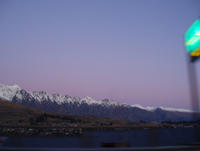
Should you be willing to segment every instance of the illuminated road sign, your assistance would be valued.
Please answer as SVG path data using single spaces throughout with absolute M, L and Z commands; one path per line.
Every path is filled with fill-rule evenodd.
M 195 57 L 200 57 L 200 18 L 196 20 L 189 28 L 185 34 L 185 44 L 187 51 L 188 52 L 190 56 Z

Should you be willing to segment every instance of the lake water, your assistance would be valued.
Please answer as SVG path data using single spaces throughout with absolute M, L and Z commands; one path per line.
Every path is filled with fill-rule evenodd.
M 194 133 L 200 134 L 200 129 L 196 129 L 195 133 L 193 128 L 162 128 L 156 129 L 126 130 L 110 131 L 112 130 L 92 131 L 85 131 L 82 136 L 52 137 L 8 137 L 8 138 L 3 145 L 3 147 L 14 147 L 47 148 L 84 148 L 91 148 L 102 147 L 102 144 L 107 143 L 127 143 L 131 147 L 138 147 L 161 146 L 170 146 L 177 145 L 188 144 L 196 142 L 196 140 L 194 137 Z

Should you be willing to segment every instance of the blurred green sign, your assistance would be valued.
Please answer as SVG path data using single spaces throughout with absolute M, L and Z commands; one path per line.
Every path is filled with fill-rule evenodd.
M 185 44 L 187 51 L 190 55 L 190 56 L 199 57 L 200 55 L 200 18 L 196 20 L 189 28 L 185 34 Z

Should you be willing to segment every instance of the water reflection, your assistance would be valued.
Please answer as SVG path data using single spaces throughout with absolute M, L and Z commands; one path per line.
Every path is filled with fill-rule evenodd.
M 141 130 L 137 130 L 105 131 L 89 131 L 85 132 L 82 136 L 56 137 L 9 137 L 3 145 L 5 147 L 28 147 L 35 148 L 33 147 L 42 148 L 78 148 L 76 147 L 82 148 L 86 148 L 107 147 L 111 146 L 116 147 L 128 146 L 133 147 L 138 147 L 161 146 L 169 146 L 186 144 L 190 144 L 196 141 L 193 134 L 193 128 L 166 128 L 164 129 L 157 129 Z M 200 127 L 197 132 L 200 133 Z

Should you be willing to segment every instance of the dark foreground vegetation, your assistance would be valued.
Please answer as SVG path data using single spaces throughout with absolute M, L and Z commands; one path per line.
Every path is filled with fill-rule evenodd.
M 0 136 L 66 136 L 81 135 L 84 130 L 100 130 L 109 129 L 113 130 L 126 129 L 137 129 L 160 128 L 167 128 L 190 127 L 200 127 L 200 121 L 186 122 L 169 122 L 171 121 L 159 123 L 155 122 L 148 123 L 144 122 L 131 122 L 119 120 L 115 120 L 107 118 L 98 118 L 91 116 L 85 116 L 67 115 L 55 113 L 45 112 L 38 110 L 11 103 L 11 102 L 0 100 Z

